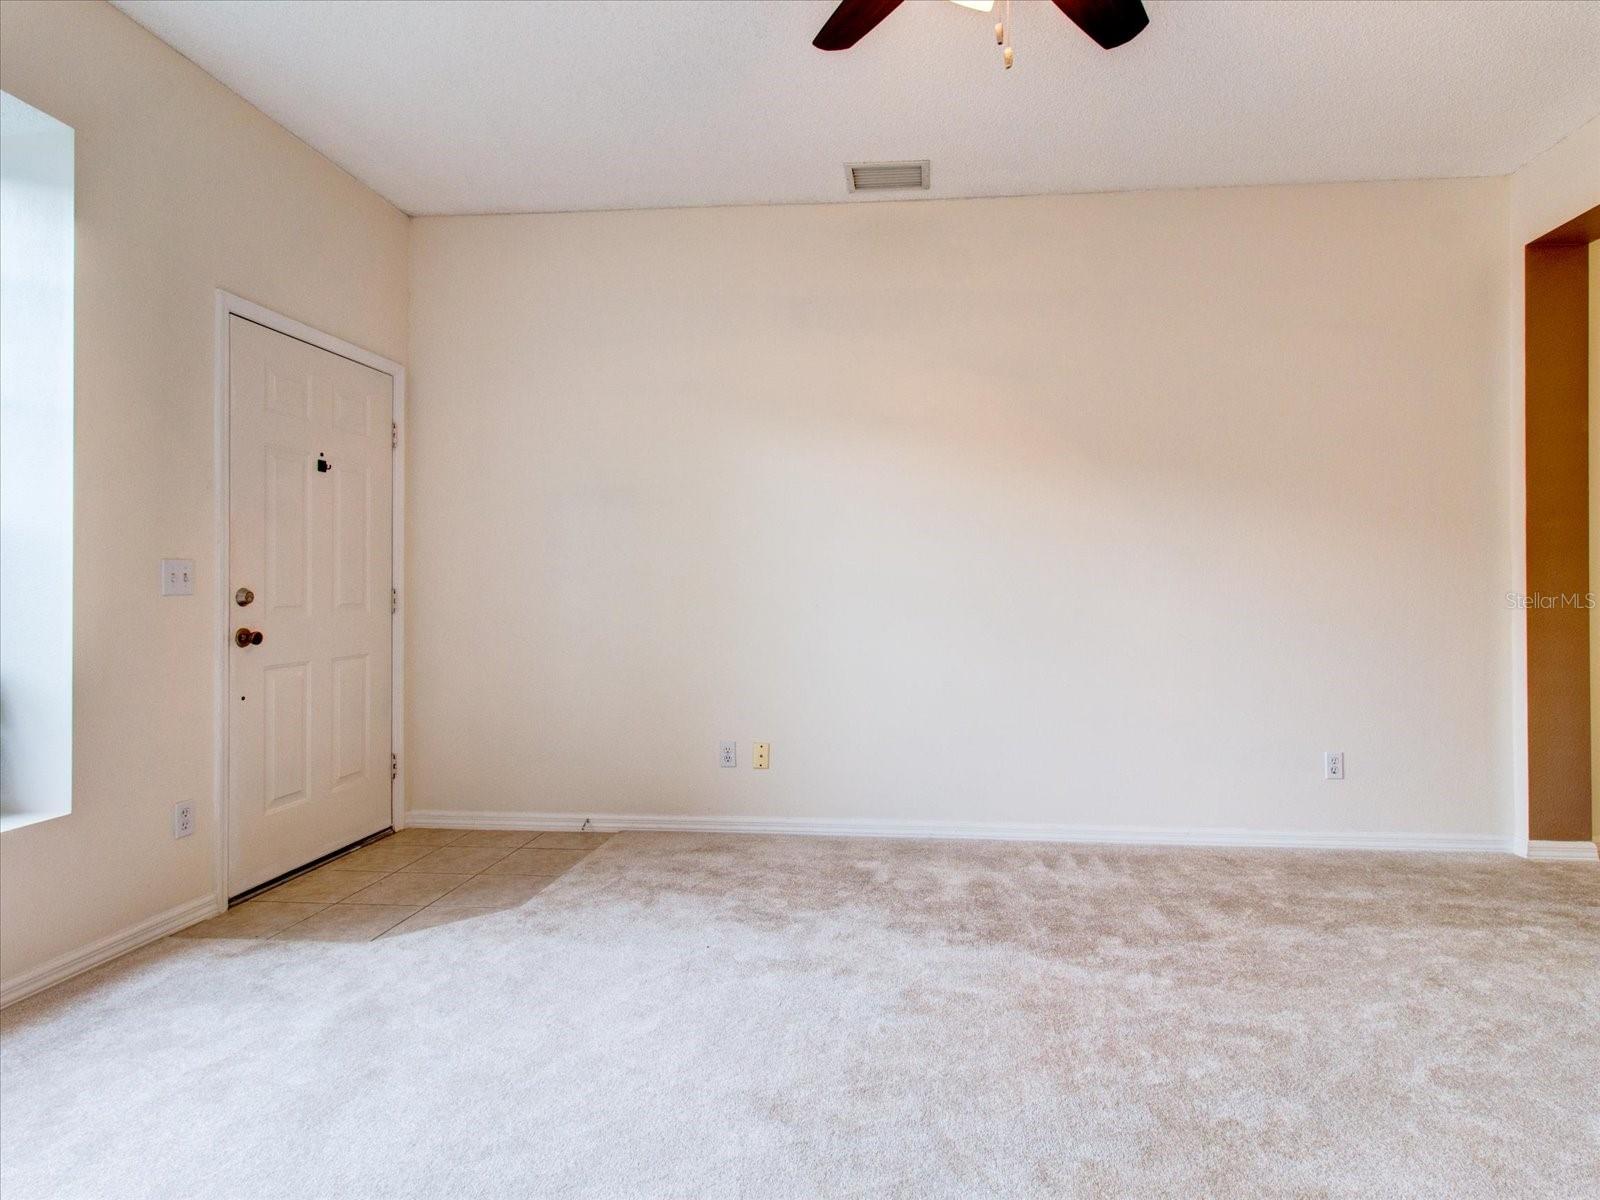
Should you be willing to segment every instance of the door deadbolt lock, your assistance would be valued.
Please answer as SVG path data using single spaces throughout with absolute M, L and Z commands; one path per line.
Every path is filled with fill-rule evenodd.
M 243 607 L 250 605 L 255 598 L 255 594 L 250 588 L 242 587 L 236 591 L 234 599 L 238 606 Z
M 237 645 L 242 648 L 254 645 L 260 645 L 264 639 L 264 635 L 259 631 L 254 631 L 241 626 L 236 632 L 234 638 Z

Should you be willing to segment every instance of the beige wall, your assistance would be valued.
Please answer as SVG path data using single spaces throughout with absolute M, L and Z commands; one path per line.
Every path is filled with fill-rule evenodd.
M 75 127 L 77 138 L 77 509 L 74 811 L 65 818 L 6 832 L 0 841 L 0 972 L 6 980 L 212 891 L 213 588 L 213 289 L 224 287 L 397 360 L 406 357 L 407 218 L 106 4 L 7 0 L 0 8 L 0 87 Z M 162 600 L 157 595 L 158 559 L 191 556 L 198 566 L 197 596 Z M 171 805 L 196 800 L 200 829 L 183 842 L 170 836 Z
M 1534 158 L 1511 176 L 1511 232 L 1518 258 L 1525 244 L 1582 214 L 1600 202 L 1600 117 L 1596 117 L 1544 153 Z
M 415 220 L 413 224 L 409 761 L 413 809 L 996 822 L 1508 836 L 1508 520 L 1507 185 L 1504 179 L 894 204 Z M 714 766 L 720 738 L 774 743 L 770 773 Z M 1321 780 L 1322 751 L 1348 752 L 1347 782 Z
M 1511 382 L 1506 398 L 1511 422 L 1508 469 L 1511 498 L 1509 590 L 1526 591 L 1525 326 L 1525 246 L 1531 242 L 1600 203 L 1600 117 L 1595 118 L 1510 176 L 1510 217 L 1506 253 L 1511 292 L 1508 310 Z M 1509 611 L 1511 680 L 1501 701 L 1505 708 L 1505 725 L 1511 734 L 1511 794 L 1513 833 L 1519 840 L 1526 841 L 1529 826 L 1528 789 L 1527 615 L 1522 610 Z

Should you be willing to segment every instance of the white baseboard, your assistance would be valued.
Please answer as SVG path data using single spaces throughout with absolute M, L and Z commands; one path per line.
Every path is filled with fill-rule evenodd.
M 1526 857 L 1531 860 L 1554 861 L 1600 861 L 1600 848 L 1593 841 L 1565 841 L 1531 840 L 1527 843 Z
M 1218 828 L 1176 828 L 897 820 L 499 812 L 421 811 L 407 813 L 407 827 L 571 831 L 585 827 L 600 832 L 655 831 L 780 834 L 928 839 L 964 839 L 1126 844 L 1388 850 L 1438 852 L 1509 852 L 1511 842 L 1502 836 L 1473 834 L 1445 835 L 1398 833 L 1326 833 L 1307 831 L 1266 831 Z
M 0 981 L 0 1008 L 4 1007 L 186 927 L 218 914 L 217 900 L 209 894 L 165 911 L 133 926 L 108 936 L 80 949 L 66 953 L 12 979 Z

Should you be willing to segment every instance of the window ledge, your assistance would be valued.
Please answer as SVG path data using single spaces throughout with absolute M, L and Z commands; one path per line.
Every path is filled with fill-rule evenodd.
M 69 811 L 45 813 L 17 813 L 0 815 L 0 834 L 8 833 L 16 829 L 52 820 L 69 815 Z

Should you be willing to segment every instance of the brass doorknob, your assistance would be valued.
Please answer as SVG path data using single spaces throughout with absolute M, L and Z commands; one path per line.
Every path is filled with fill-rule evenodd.
M 241 626 L 235 633 L 235 642 L 241 648 L 253 645 L 260 645 L 263 640 L 263 634 L 259 631 L 254 631 Z

